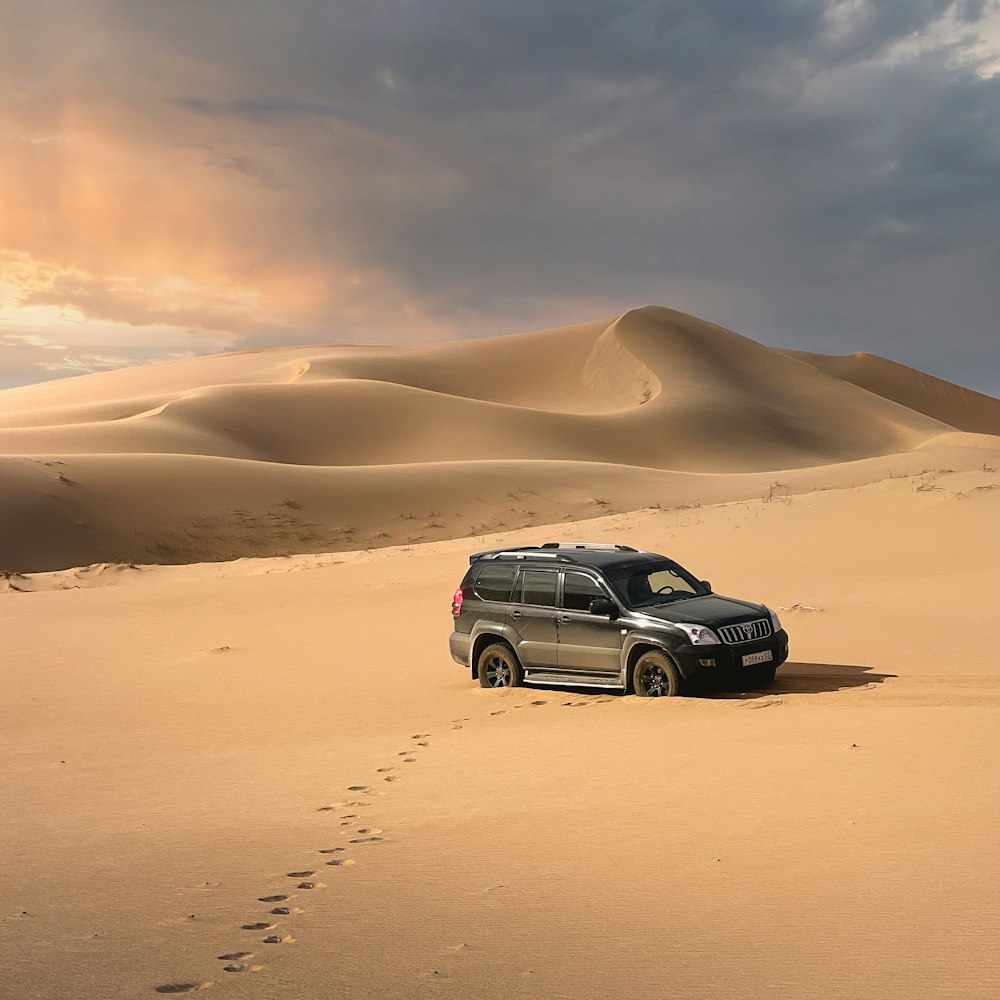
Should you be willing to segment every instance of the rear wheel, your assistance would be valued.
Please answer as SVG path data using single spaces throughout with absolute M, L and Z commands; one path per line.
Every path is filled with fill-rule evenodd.
M 481 686 L 485 688 L 499 688 L 520 686 L 523 680 L 523 671 L 512 649 L 504 643 L 495 643 L 488 646 L 480 653 L 477 663 L 477 674 Z
M 674 697 L 680 694 L 682 680 L 680 674 L 672 660 L 662 652 L 650 651 L 640 655 L 633 669 L 632 678 L 635 695 L 642 697 Z

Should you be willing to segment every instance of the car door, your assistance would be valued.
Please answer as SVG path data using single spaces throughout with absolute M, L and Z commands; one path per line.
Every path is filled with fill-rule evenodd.
M 590 600 L 597 597 L 610 598 L 610 594 L 594 577 L 582 572 L 566 571 L 563 576 L 558 624 L 558 639 L 557 660 L 560 671 L 611 674 L 620 674 L 620 660 L 623 638 L 618 620 L 610 620 L 607 615 L 592 615 L 589 611 Z
M 557 614 L 558 570 L 522 568 L 515 583 L 508 611 L 508 624 L 517 632 L 521 639 L 516 651 L 523 667 L 528 668 L 555 667 L 557 663 Z

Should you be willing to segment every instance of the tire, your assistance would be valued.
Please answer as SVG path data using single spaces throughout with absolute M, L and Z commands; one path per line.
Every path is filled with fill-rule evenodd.
M 483 649 L 477 660 L 476 672 L 481 687 L 491 689 L 520 686 L 523 681 L 523 670 L 511 647 L 505 643 L 494 643 Z
M 632 672 L 632 688 L 638 697 L 675 697 L 681 694 L 682 679 L 677 667 L 666 654 L 656 651 L 647 651 L 638 658 Z

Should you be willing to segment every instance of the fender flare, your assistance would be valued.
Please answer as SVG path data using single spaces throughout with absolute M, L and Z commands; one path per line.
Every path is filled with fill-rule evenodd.
M 682 643 L 676 642 L 672 644 L 669 637 L 659 632 L 636 631 L 629 633 L 622 647 L 621 658 L 622 681 L 627 690 L 629 679 L 629 663 L 634 649 L 638 646 L 648 646 L 656 648 L 665 653 L 676 664 L 683 677 L 684 673 L 678 658 L 674 654 L 674 648 Z
M 516 650 L 521 639 L 514 629 L 506 623 L 495 621 L 480 620 L 473 626 L 469 648 L 469 661 L 467 665 L 474 675 L 476 658 L 475 651 L 478 643 L 484 634 L 497 637 L 503 640 L 512 648 L 520 664 L 520 657 Z

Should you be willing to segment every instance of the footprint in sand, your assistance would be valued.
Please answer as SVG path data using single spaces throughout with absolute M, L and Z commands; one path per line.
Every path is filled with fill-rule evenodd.
M 355 864 L 354 859 L 334 859 L 325 863 L 329 866 L 351 866 Z
M 410 757 L 406 757 L 403 759 L 403 763 L 409 763 L 416 762 L 416 758 Z
M 741 707 L 753 710 L 762 709 L 774 706 L 779 706 L 783 704 L 782 699 L 765 699 L 767 700 L 751 701 L 741 703 Z
M 274 903 L 284 901 L 290 897 L 286 894 L 276 894 L 262 897 L 257 897 L 259 901 L 267 903 Z
M 384 832 L 381 828 L 365 827 L 363 828 L 358 828 L 356 832 L 363 835 L 378 835 Z
M 306 878 L 314 874 L 314 872 L 310 870 L 304 870 L 306 871 L 291 872 L 287 873 L 287 877 L 292 878 Z
M 320 889 L 326 887 L 324 883 L 318 882 L 303 881 L 297 885 L 297 888 L 305 890 Z
M 250 931 L 261 931 L 274 929 L 275 925 L 274 923 L 262 922 L 255 922 L 242 925 L 242 929 Z
M 155 992 L 163 994 L 176 994 L 187 993 L 209 988 L 214 984 L 211 982 L 180 982 L 164 984 L 155 987 Z
M 391 771 L 394 769 L 392 766 L 377 768 L 377 773 L 386 773 Z
M 368 786 L 364 785 L 351 785 L 353 786 L 348 786 L 348 790 L 357 792 L 358 791 L 364 791 L 368 789 Z
M 419 747 L 427 747 L 430 745 L 428 741 L 422 741 L 415 744 Z
M 337 847 L 330 849 L 323 849 L 319 850 L 319 853 L 324 854 L 328 854 L 343 853 L 346 849 L 342 847 Z
M 272 909 L 269 913 L 276 915 L 289 915 L 303 912 L 302 908 L 296 907 L 279 906 Z
M 229 962 L 240 962 L 255 957 L 255 953 L 244 951 L 238 951 L 217 956 L 218 960 Z
M 424 733 L 422 734 L 416 734 L 409 737 L 414 740 L 417 740 L 429 738 L 431 734 Z M 462 721 L 460 720 L 452 720 L 455 721 Z M 467 719 L 463 721 L 468 721 Z
M 316 811 L 322 812 L 327 811 L 333 811 L 336 807 L 331 805 L 327 805 L 329 806 L 318 807 Z
M 263 966 L 258 964 L 251 965 L 244 963 L 233 963 L 223 967 L 223 971 L 230 973 L 236 973 L 257 972 L 262 971 Z
M 269 944 L 284 944 L 291 943 L 296 939 L 291 935 L 280 936 L 276 935 L 271 935 L 264 938 L 262 943 Z
M 493 716 L 498 716 L 504 714 L 506 714 L 506 710 L 498 710 L 490 713 L 492 717 Z
M 398 780 L 398 777 L 394 775 L 387 775 L 383 780 L 387 782 L 393 782 Z
M 351 844 L 359 844 L 380 842 L 384 839 L 379 836 L 368 836 L 370 837 L 355 838 L 350 841 Z

